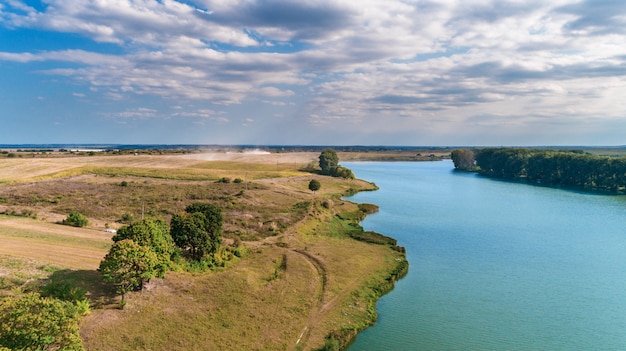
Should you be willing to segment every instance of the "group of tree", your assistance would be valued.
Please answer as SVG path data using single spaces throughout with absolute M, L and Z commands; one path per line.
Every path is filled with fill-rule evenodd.
M 486 148 L 473 150 L 476 170 L 488 176 L 510 179 L 524 179 L 528 181 L 554 186 L 574 187 L 616 192 L 626 190 L 626 157 L 598 156 L 576 150 L 558 150 L 511 148 Z M 455 167 L 461 168 L 470 163 L 455 162 Z M 468 154 L 468 152 L 457 150 L 456 156 Z
M 352 171 L 345 167 L 339 165 L 339 159 L 337 153 L 332 149 L 329 148 L 322 151 L 319 157 L 319 165 L 321 169 L 321 174 L 335 177 L 339 177 L 349 179 L 354 179 L 355 177 Z
M 197 261 L 208 259 L 217 252 L 221 245 L 223 219 L 221 209 L 211 204 L 198 203 L 189 205 L 184 212 L 173 215 L 169 229 L 164 220 L 155 218 L 146 218 L 120 228 L 112 239 L 114 243 L 109 252 L 100 264 L 99 270 L 105 280 L 114 283 L 122 297 L 121 306 L 125 306 L 125 294 L 130 291 L 141 290 L 145 282 L 156 277 L 164 277 L 166 272 L 180 259 L 187 259 Z

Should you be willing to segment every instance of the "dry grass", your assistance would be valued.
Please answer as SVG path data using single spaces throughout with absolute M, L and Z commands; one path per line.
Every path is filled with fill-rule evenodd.
M 36 260 L 64 268 L 83 269 L 96 269 L 111 245 L 110 234 L 93 230 L 74 228 L 35 220 L 28 218 L 13 218 L 0 216 L 0 255 L 8 255 L 19 258 Z
M 124 311 L 103 310 L 94 312 L 83 322 L 86 347 L 90 350 L 131 350 L 142 349 L 165 350 L 285 350 L 294 346 L 300 330 L 304 327 L 310 309 L 316 305 L 316 275 L 306 260 L 291 251 L 273 247 L 265 247 L 257 250 L 231 268 L 214 274 L 192 275 L 184 273 L 169 273 L 165 280 L 157 282 L 151 290 L 136 294 L 132 297 Z M 283 254 L 287 255 L 287 269 L 276 279 L 272 279 L 277 262 Z M 118 317 L 113 321 L 109 316 L 113 311 Z
M 61 274 L 87 289 L 96 309 L 81 323 L 81 332 L 88 350 L 179 350 L 202 349 L 259 350 L 310 349 L 321 346 L 329 332 L 340 330 L 360 330 L 371 322 L 376 293 L 371 289 L 385 279 L 397 266 L 402 255 L 386 246 L 368 244 L 351 239 L 349 221 L 342 220 L 335 214 L 360 211 L 356 205 L 340 199 L 338 195 L 374 187 L 368 182 L 330 178 L 301 172 L 297 170 L 310 161 L 312 155 L 252 155 L 247 159 L 241 154 L 230 155 L 221 160 L 215 155 L 194 154 L 158 156 L 104 156 L 46 159 L 40 164 L 16 160 L 14 171 L 0 170 L 0 178 L 9 183 L 0 187 L 0 211 L 20 213 L 24 210 L 35 212 L 37 219 L 0 216 L 0 254 L 22 259 L 32 259 L 57 267 L 71 269 Z M 166 279 L 153 282 L 148 290 L 130 295 L 125 311 L 117 309 L 109 289 L 100 283 L 95 269 L 110 245 L 110 235 L 104 232 L 105 224 L 115 227 L 123 224 L 116 221 L 126 212 L 139 219 L 142 206 L 146 213 L 166 219 L 189 204 L 198 201 L 212 202 L 224 209 L 226 237 L 245 239 L 249 254 L 231 263 L 221 271 L 207 274 L 168 273 Z M 90 221 L 89 228 L 75 228 L 52 224 L 71 210 L 76 210 L 87 215 Z M 313 195 L 308 189 L 308 183 L 313 177 L 321 181 L 322 189 Z M 220 177 L 249 179 L 245 183 L 217 183 L 211 179 Z M 35 170 L 39 181 L 24 181 L 26 170 Z
M 295 171 L 316 160 L 317 155 L 310 153 L 295 153 L 260 155 L 237 153 L 218 153 L 214 152 L 179 155 L 142 155 L 66 157 L 44 158 L 4 158 L 0 164 L 0 184 L 4 183 L 64 176 L 72 176 L 85 173 L 91 169 L 114 168 L 125 170 L 134 169 L 138 172 L 145 172 L 146 170 L 165 169 L 170 170 L 165 174 L 177 173 L 184 176 L 189 172 L 195 177 L 202 173 L 202 169 L 214 170 L 219 168 L 207 167 L 209 161 L 225 164 L 231 163 L 225 169 L 232 170 L 238 168 L 231 166 L 235 164 L 256 165 L 262 165 L 266 167 L 266 171 L 283 170 Z M 245 171 L 246 166 L 239 166 L 240 170 Z M 188 170 L 196 168 L 197 173 Z

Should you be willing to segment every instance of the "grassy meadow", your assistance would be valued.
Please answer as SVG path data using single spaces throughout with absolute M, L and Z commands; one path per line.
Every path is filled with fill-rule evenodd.
M 353 239 L 351 234 L 363 232 L 356 223 L 365 213 L 355 204 L 341 199 L 342 195 L 376 188 L 369 182 L 326 177 L 304 171 L 319 155 L 314 153 L 294 153 L 259 155 L 193 153 L 189 154 L 6 158 L 0 159 L 0 271 L 0 295 L 9 296 L 36 289 L 49 281 L 68 281 L 86 290 L 93 309 L 81 322 L 80 333 L 87 350 L 218 350 L 307 350 L 346 345 L 350 338 L 375 320 L 375 300 L 392 286 L 393 279 L 406 269 L 404 253 L 395 248 L 395 242 L 377 238 L 383 245 Z M 112 286 L 103 283 L 96 269 L 112 243 L 105 229 L 118 228 L 144 216 L 155 216 L 169 221 L 172 215 L 194 202 L 208 202 L 223 208 L 225 246 L 244 243 L 244 254 L 227 262 L 224 267 L 205 273 L 169 272 L 164 279 L 153 279 L 143 291 L 129 294 L 125 308 L 120 311 Z M 71 210 L 87 215 L 90 223 L 84 229 L 59 225 Z M 307 187 L 311 179 L 318 179 L 323 186 L 313 194 Z

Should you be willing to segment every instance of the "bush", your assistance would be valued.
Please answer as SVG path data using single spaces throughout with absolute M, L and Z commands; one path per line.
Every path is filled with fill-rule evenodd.
M 79 287 L 75 287 L 69 282 L 53 281 L 43 287 L 41 295 L 45 297 L 51 297 L 70 302 L 75 302 L 80 301 L 85 299 L 87 292 L 86 290 Z
M 83 227 L 87 226 L 88 222 L 88 220 L 85 216 L 75 210 L 68 215 L 66 219 L 63 220 L 63 224 L 78 227 Z
M 31 293 L 18 297 L 10 297 L 0 300 L 0 345 L 15 350 L 70 350 L 75 351 L 84 350 L 78 331 L 79 309 L 71 303 L 52 298 L 45 298 L 35 293 Z
M 121 218 L 121 222 L 126 223 L 128 223 L 132 221 L 133 220 L 133 216 L 129 213 L 124 213 Z
M 333 168 L 329 171 L 329 175 L 333 176 L 334 177 L 339 177 L 347 179 L 355 179 L 353 172 L 349 169 L 345 167 L 341 166 L 338 166 Z
M 239 184 L 239 183 L 243 183 L 243 180 L 240 178 L 235 178 L 233 182 Z
M 318 191 L 321 187 L 321 183 L 317 180 L 315 179 L 313 179 L 309 182 L 308 189 L 314 192 Z

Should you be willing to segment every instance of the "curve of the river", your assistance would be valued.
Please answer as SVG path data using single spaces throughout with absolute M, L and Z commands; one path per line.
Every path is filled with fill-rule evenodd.
M 626 197 L 593 194 L 494 180 L 471 173 L 455 172 L 450 161 L 441 162 L 397 163 L 372 162 L 344 164 L 360 178 L 375 182 L 380 187 L 380 191 L 360 193 L 350 198 L 351 201 L 373 203 L 380 206 L 379 213 L 368 216 L 362 224 L 366 230 L 373 230 L 398 239 L 399 245 L 405 246 L 410 266 L 408 275 L 396 284 L 396 288 L 378 302 L 379 319 L 376 325 L 362 332 L 350 347 L 351 351 L 374 350 L 626 350 Z

